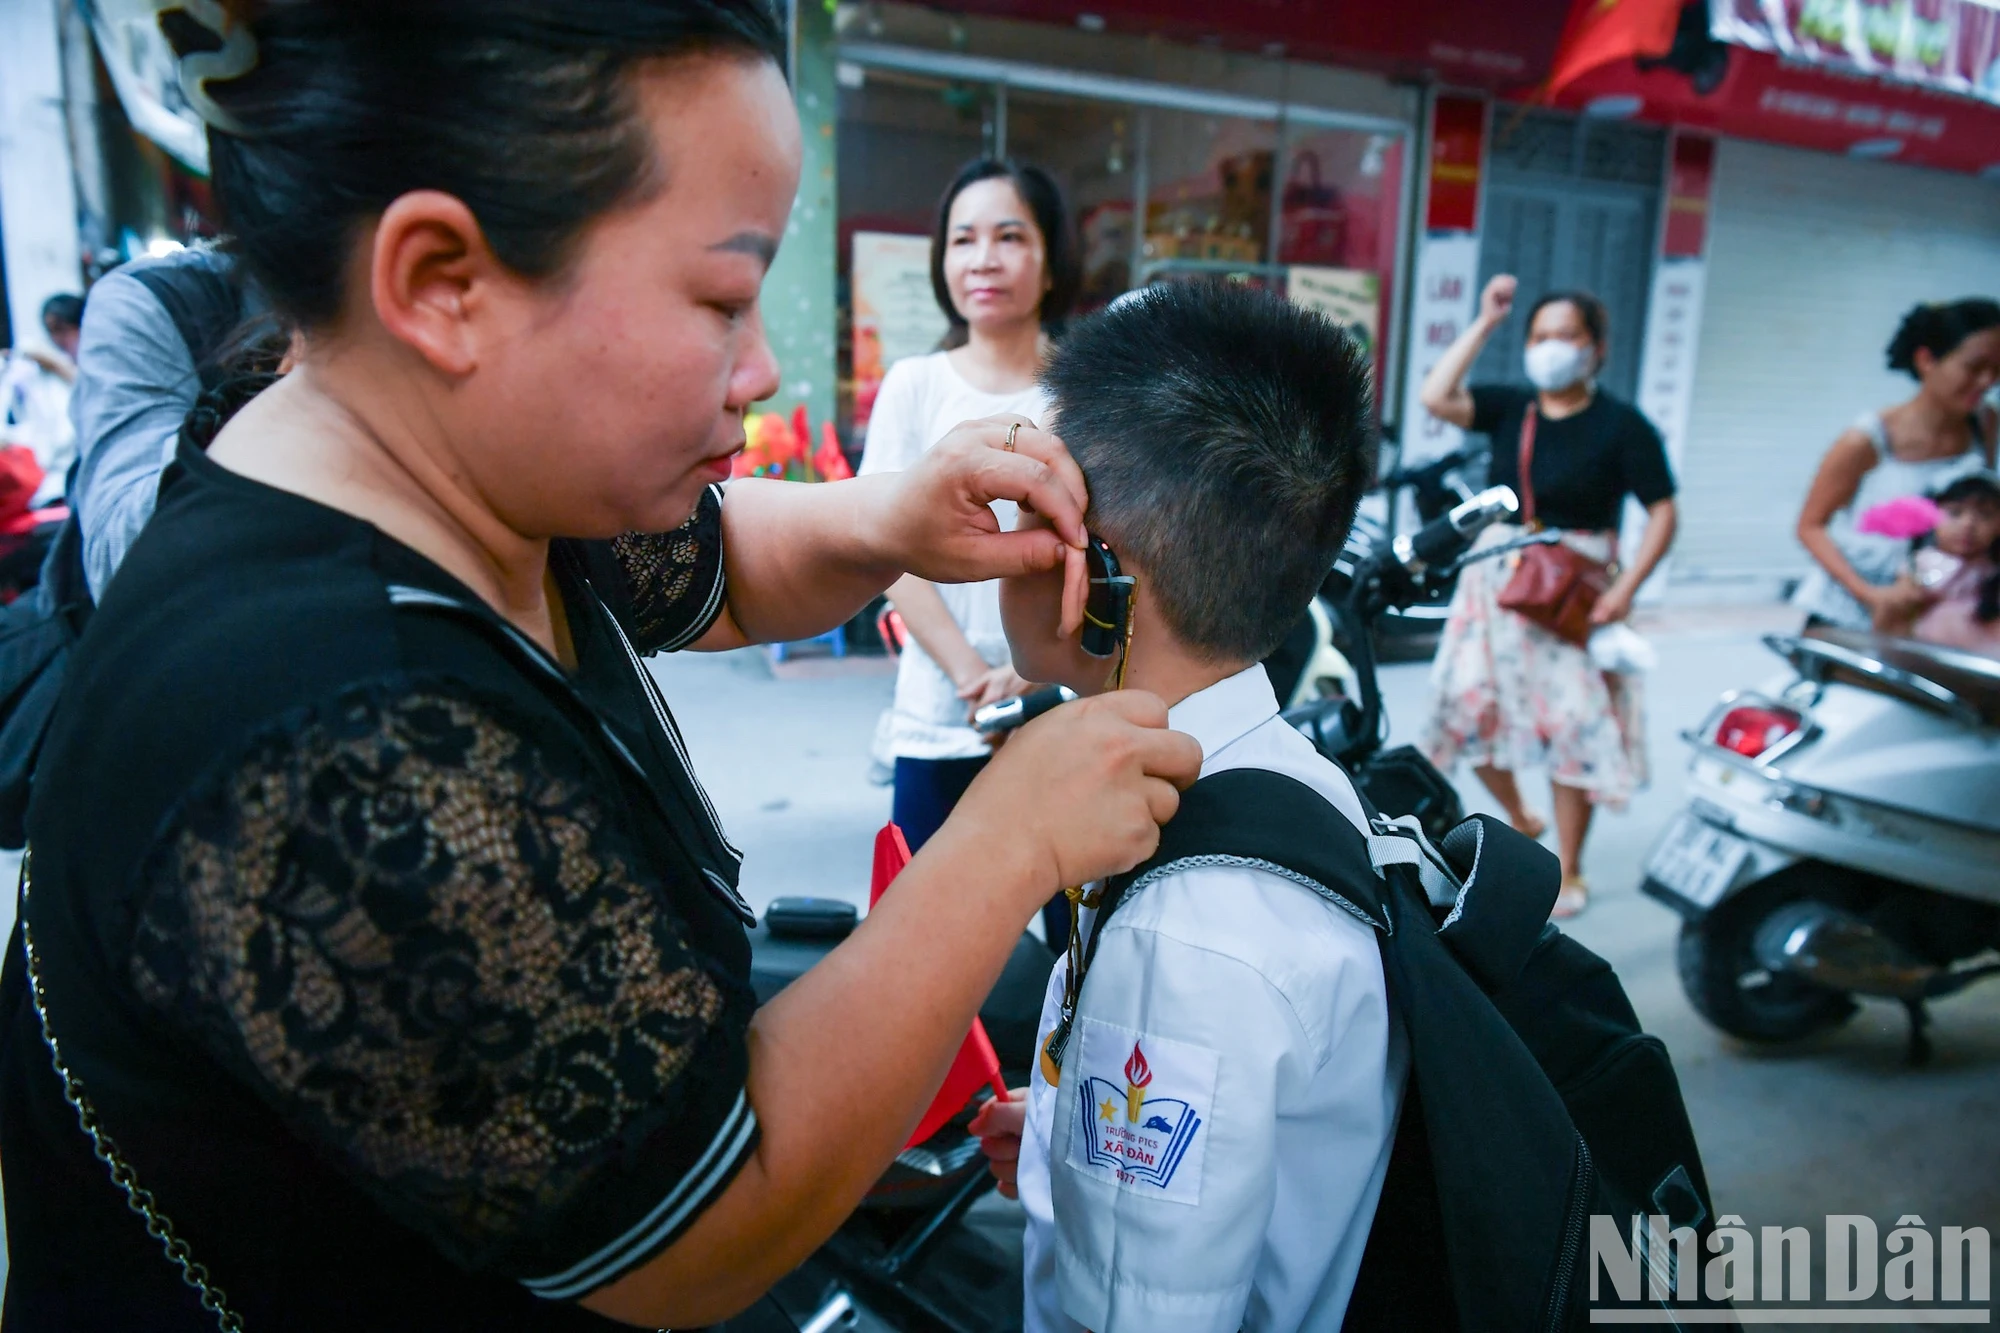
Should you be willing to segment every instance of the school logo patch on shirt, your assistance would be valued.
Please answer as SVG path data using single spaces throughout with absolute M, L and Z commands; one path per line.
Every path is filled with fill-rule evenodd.
M 1155 1037 L 1085 1018 L 1078 1025 L 1076 1126 L 1070 1142 L 1068 1165 L 1079 1172 L 1141 1194 L 1192 1205 L 1198 1204 L 1208 1117 L 1212 1106 L 1219 1057 L 1214 1051 L 1170 1039 Z

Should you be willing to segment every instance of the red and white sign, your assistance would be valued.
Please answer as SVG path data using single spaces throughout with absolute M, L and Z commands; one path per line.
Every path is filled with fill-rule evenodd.
M 1433 100 L 1426 205 L 1426 231 L 1477 231 L 1488 102 L 1478 98 L 1444 95 Z
M 1464 432 L 1428 414 L 1420 402 L 1422 379 L 1470 322 L 1477 309 L 1480 245 L 1478 231 L 1481 182 L 1485 151 L 1488 105 L 1483 99 L 1445 95 L 1433 100 L 1425 207 L 1426 228 L 1418 239 L 1412 277 L 1414 286 L 1407 337 L 1405 387 L 1401 419 L 1401 444 L 1403 465 L 1438 457 L 1459 447 Z
M 1669 459 L 1677 474 L 1683 457 L 1693 392 L 1706 278 L 1705 252 L 1714 170 L 1715 140 L 1704 135 L 1676 133 L 1673 143 L 1659 261 L 1655 264 L 1642 348 L 1637 406 L 1662 434 Z M 1644 524 L 1640 512 L 1627 512 L 1622 548 L 1633 550 Z M 1646 587 L 1649 602 L 1665 591 L 1664 563 Z

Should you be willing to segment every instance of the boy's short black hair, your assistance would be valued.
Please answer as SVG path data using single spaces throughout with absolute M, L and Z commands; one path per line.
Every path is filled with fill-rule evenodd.
M 1305 611 L 1338 554 L 1374 469 L 1369 365 L 1363 347 L 1326 317 L 1260 290 L 1230 283 L 1169 283 L 1149 289 L 1077 325 L 1057 344 L 1043 378 L 1054 399 L 1054 425 L 1086 475 L 1090 494 L 1089 523 L 1119 555 L 1139 566 L 1170 629 L 1189 648 L 1228 660 L 1260 660 L 1274 650 Z

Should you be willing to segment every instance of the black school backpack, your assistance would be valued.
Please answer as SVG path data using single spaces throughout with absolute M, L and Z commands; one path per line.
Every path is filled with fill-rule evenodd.
M 1377 934 L 1392 1004 L 1410 1036 L 1410 1076 L 1384 1187 L 1344 1327 L 1351 1329 L 1491 1330 L 1495 1333 L 1582 1328 L 1590 1322 L 1591 1217 L 1610 1218 L 1629 1248 L 1636 1215 L 1646 1237 L 1684 1227 L 1679 1246 L 1655 1242 L 1637 1252 L 1656 1284 L 1641 1293 L 1677 1293 L 1682 1255 L 1698 1269 L 1714 1219 L 1699 1154 L 1669 1057 L 1658 1039 L 1645 1034 L 1609 965 L 1547 922 L 1561 879 L 1553 855 L 1487 815 L 1466 820 L 1433 849 L 1411 826 L 1377 819 L 1368 838 L 1316 791 L 1279 773 L 1241 768 L 1206 777 L 1185 793 L 1153 859 L 1107 884 L 1086 953 L 1086 970 L 1106 922 L 1130 893 L 1193 858 L 1274 869 L 1372 925 Z M 1607 1281 L 1595 1308 L 1619 1308 Z
M 36 759 L 66 679 L 68 657 L 94 609 L 83 562 L 81 516 L 74 511 L 61 526 L 42 566 L 38 585 L 0 610 L 0 847 L 16 851 L 26 844 L 25 822 Z M 204 389 L 214 389 L 222 371 L 218 355 L 249 312 L 245 292 L 228 274 L 207 263 L 189 261 L 141 266 L 130 271 L 160 302 L 189 351 Z

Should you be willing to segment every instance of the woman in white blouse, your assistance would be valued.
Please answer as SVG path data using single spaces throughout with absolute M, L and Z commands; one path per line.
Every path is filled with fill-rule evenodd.
M 1062 195 L 1048 173 L 1029 165 L 980 158 L 962 169 L 941 198 L 932 251 L 933 290 L 952 326 L 941 351 L 895 362 L 880 388 L 869 423 L 861 473 L 903 470 L 962 421 L 1007 414 L 1041 422 L 1048 401 L 1037 381 L 1049 337 L 1044 329 L 1065 316 L 1077 292 L 1079 268 Z M 997 584 L 938 585 L 907 575 L 888 590 L 908 630 L 885 740 L 895 761 L 894 817 L 914 850 L 931 836 L 987 760 L 989 748 L 969 724 L 970 711 L 1028 688 L 1012 668 L 998 610 Z M 994 505 L 1002 529 L 1013 526 L 1014 505 Z

